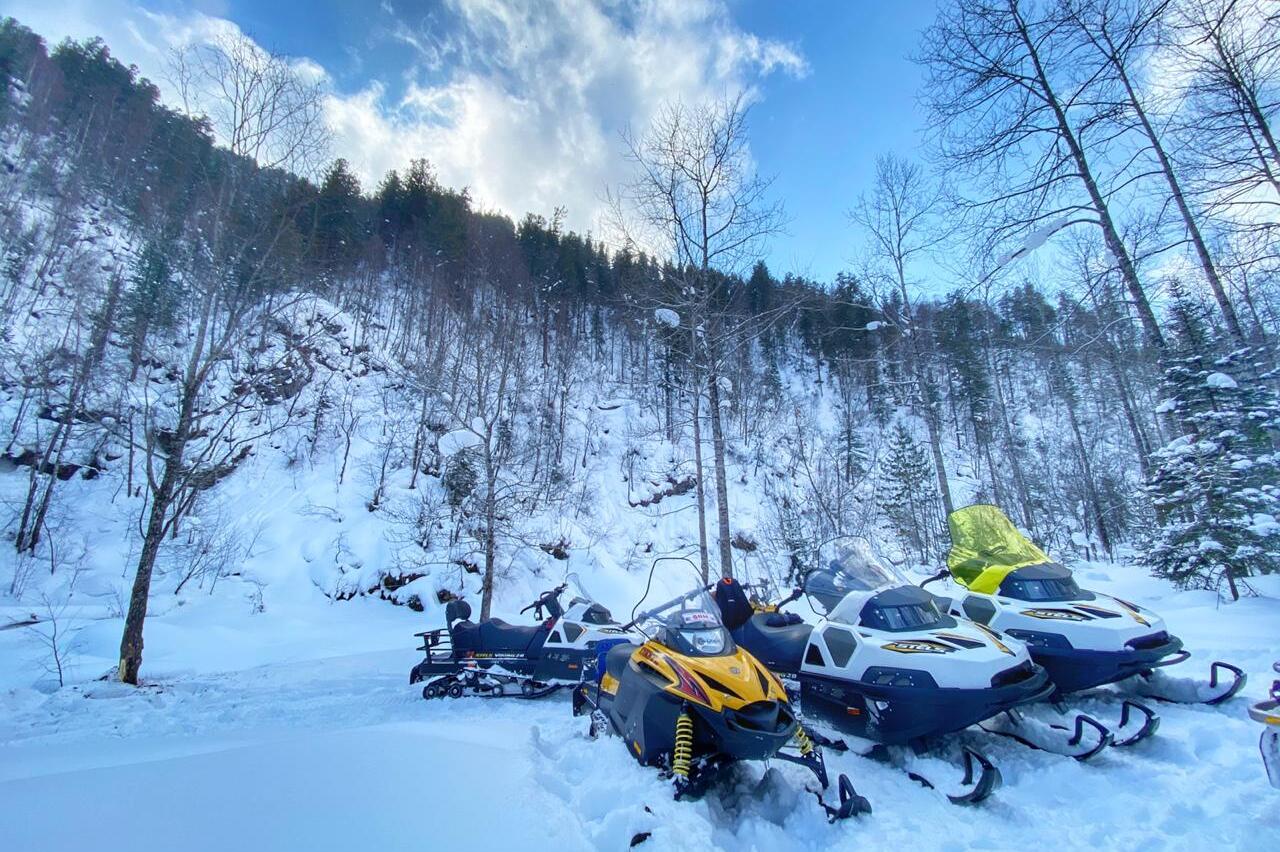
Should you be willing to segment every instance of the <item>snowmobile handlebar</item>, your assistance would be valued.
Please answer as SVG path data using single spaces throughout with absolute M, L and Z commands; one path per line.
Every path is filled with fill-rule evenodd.
M 936 573 L 920 582 L 918 587 L 923 588 L 929 584 L 940 580 L 944 580 L 951 576 L 949 569 L 944 567 Z
M 636 626 L 641 622 L 654 616 L 672 607 L 680 604 L 706 592 L 712 591 L 716 585 L 712 583 L 705 586 L 697 587 L 685 594 L 638 614 L 629 622 L 619 628 L 625 631 Z
M 563 611 L 559 604 L 559 596 L 567 589 L 567 584 L 563 583 L 553 589 L 542 593 L 537 600 L 520 610 L 520 615 L 534 609 L 536 619 L 542 620 L 544 609 L 549 610 L 556 618 Z

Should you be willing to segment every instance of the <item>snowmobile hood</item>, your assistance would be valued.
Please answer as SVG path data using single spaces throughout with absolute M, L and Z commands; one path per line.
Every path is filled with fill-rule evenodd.
M 972 591 L 988 594 L 995 594 L 1006 576 L 1018 568 L 1053 563 L 1050 558 L 1017 529 L 998 507 L 988 505 L 975 505 L 951 512 L 948 522 L 952 545 L 946 562 L 953 577 Z
M 649 641 L 640 647 L 632 657 L 633 664 L 647 669 L 668 681 L 665 691 L 718 713 L 726 710 L 739 710 L 755 702 L 772 701 L 786 704 L 788 699 L 781 682 L 751 655 L 739 647 L 732 653 L 719 656 L 693 656 L 685 655 L 655 641 Z

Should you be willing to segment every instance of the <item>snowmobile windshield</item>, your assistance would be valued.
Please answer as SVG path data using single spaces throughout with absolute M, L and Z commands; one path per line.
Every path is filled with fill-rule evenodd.
M 730 634 L 721 621 L 718 607 L 711 595 L 704 591 L 681 602 L 674 608 L 663 615 L 662 626 L 658 640 L 680 653 L 692 656 L 717 656 L 733 653 L 736 647 Z
M 953 544 L 947 558 L 947 565 L 952 575 L 970 590 L 993 595 L 1009 574 L 1020 567 L 1050 563 L 1049 557 L 1017 529 L 1009 519 L 995 506 L 977 505 L 954 511 L 947 520 Z
M 853 592 L 870 592 L 898 585 L 905 585 L 906 581 L 881 560 L 869 543 L 862 539 L 848 539 L 841 542 L 828 562 L 826 568 L 814 571 L 806 578 L 804 590 L 809 597 L 816 611 L 826 614 L 832 614 L 846 596 Z
M 615 623 L 610 611 L 601 604 L 596 603 L 596 599 L 585 586 L 576 573 L 569 573 L 565 579 L 565 583 L 571 595 L 570 606 L 581 603 L 586 606 L 582 619 L 583 623 L 599 625 L 609 625 Z
M 598 625 L 609 625 L 615 622 L 609 610 L 601 605 L 595 603 L 591 603 L 584 612 L 582 618 L 583 623 Z

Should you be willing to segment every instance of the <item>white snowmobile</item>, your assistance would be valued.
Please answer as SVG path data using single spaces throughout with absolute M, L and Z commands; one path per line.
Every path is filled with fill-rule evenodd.
M 520 611 L 521 615 L 532 610 L 537 624 L 518 627 L 495 617 L 478 623 L 470 622 L 471 606 L 460 598 L 446 604 L 446 627 L 415 634 L 423 640 L 424 659 L 410 671 L 410 684 L 427 681 L 423 689 L 423 698 L 475 696 L 538 698 L 581 682 L 585 670 L 593 667 L 597 656 L 596 645 L 604 640 L 632 640 L 636 634 L 619 628 L 609 611 L 585 593 L 575 574 L 569 576 L 563 584 L 540 595 L 538 599 Z M 561 605 L 560 597 L 572 583 L 575 593 L 566 609 Z
M 1225 662 L 1212 662 L 1209 684 L 1163 676 L 1154 670 L 1185 661 L 1190 655 L 1177 637 L 1169 634 L 1160 616 L 1134 603 L 1080 588 L 1069 569 L 1055 562 L 1018 531 L 997 506 L 977 505 L 954 511 L 948 519 L 952 543 L 945 570 L 921 585 L 949 577 L 956 582 L 946 603 L 952 614 L 966 617 L 1026 644 L 1035 662 L 1045 667 L 1055 689 L 1050 699 L 1061 705 L 1063 696 L 1141 676 L 1145 683 L 1139 696 L 1177 703 L 1221 704 L 1236 695 L 1246 682 L 1244 672 Z M 1008 714 L 1008 726 L 989 726 L 990 730 L 1032 745 L 1086 760 L 1110 745 L 1129 746 L 1156 733 L 1160 717 L 1144 703 L 1128 698 L 1122 701 L 1120 724 L 1114 731 L 1086 714 L 1077 714 L 1073 727 L 1053 726 L 1073 734 L 1064 747 L 1042 743 L 1016 713 Z
M 1270 700 L 1254 703 L 1249 710 L 1251 718 L 1265 726 L 1260 737 L 1259 746 L 1264 764 L 1271 786 L 1280 789 L 1280 678 L 1273 682 L 1270 692 Z M 1273 669 L 1280 675 L 1280 662 L 1273 664 Z
M 1006 642 L 988 628 L 938 610 L 932 596 L 890 568 L 863 538 L 843 538 L 828 546 L 818 568 L 806 574 L 802 587 L 774 606 L 750 600 L 734 580 L 725 580 L 716 586 L 716 597 L 736 640 L 792 685 L 802 717 L 856 741 L 823 737 L 827 746 L 854 750 L 898 767 L 928 786 L 955 787 L 959 792 L 947 794 L 951 802 L 969 804 L 982 801 L 999 787 L 1000 771 L 982 754 L 967 744 L 959 749 L 965 775 L 959 785 L 939 785 L 927 779 L 925 755 L 945 756 L 949 749 L 942 738 L 1012 708 L 1044 699 L 1053 689 L 1043 668 L 1033 663 L 1026 648 L 1019 642 Z M 813 626 L 780 608 L 803 595 L 818 620 Z

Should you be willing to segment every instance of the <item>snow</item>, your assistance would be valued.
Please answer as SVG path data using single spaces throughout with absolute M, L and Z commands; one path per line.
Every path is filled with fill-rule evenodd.
M 1219 389 L 1233 389 L 1238 387 L 1237 383 L 1233 378 L 1226 374 L 1221 372 L 1213 372 L 1207 376 L 1205 382 L 1208 387 Z
M 0 661 L 12 688 L 0 694 L 0 820 L 6 848 L 51 850 L 380 849 L 515 848 L 530 843 L 563 850 L 624 849 L 634 833 L 651 830 L 650 850 L 915 848 L 920 849 L 1024 849 L 1030 831 L 1063 849 L 1202 848 L 1209 838 L 1223 849 L 1268 850 L 1280 821 L 1280 800 L 1269 789 L 1256 750 L 1257 726 L 1246 719 L 1243 698 L 1220 708 L 1159 706 L 1162 723 L 1157 738 L 1128 749 L 1113 749 L 1088 765 L 987 740 L 983 747 L 1001 768 L 1006 783 L 992 801 L 976 810 L 956 807 L 893 770 L 861 758 L 827 753 L 830 771 L 848 773 L 876 810 L 869 817 L 830 827 L 805 787 L 808 773 L 788 764 L 743 766 L 735 783 L 696 802 L 676 802 L 653 771 L 636 765 L 617 738 L 586 739 L 584 720 L 571 717 L 568 699 L 423 701 L 405 675 L 416 659 L 411 633 L 423 627 L 424 616 L 368 599 L 336 604 L 306 592 L 290 602 L 269 594 L 267 618 L 225 601 L 185 607 L 157 619 L 148 638 L 152 684 L 139 689 L 89 681 L 47 693 L 20 685 L 26 630 L 0 632 Z M 1264 694 L 1274 646 L 1265 640 L 1280 617 L 1280 583 L 1258 582 L 1264 596 L 1223 607 L 1211 592 L 1175 592 L 1129 565 L 1076 565 L 1091 587 L 1152 606 L 1196 655 L 1176 673 L 1204 677 L 1209 659 L 1228 659 L 1250 671 L 1247 699 Z M 1085 699 L 1078 704 L 1107 716 L 1116 708 Z M 115 830 L 121 815 L 137 813 L 128 831 Z M 617 612 L 627 601 L 608 598 Z
M 1063 216 L 1035 229 L 1027 236 L 1019 247 L 1012 251 L 1003 255 L 997 259 L 996 266 L 1000 267 L 1041 247 L 1057 232 L 1067 226 L 1070 217 Z
M 441 454 L 446 457 L 450 457 L 464 450 L 478 446 L 484 443 L 480 436 L 470 429 L 458 429 L 447 433 L 440 437 L 438 444 Z
M 668 328 L 678 328 L 680 324 L 680 316 L 676 311 L 666 308 L 659 308 L 654 311 L 655 321 L 661 325 Z

